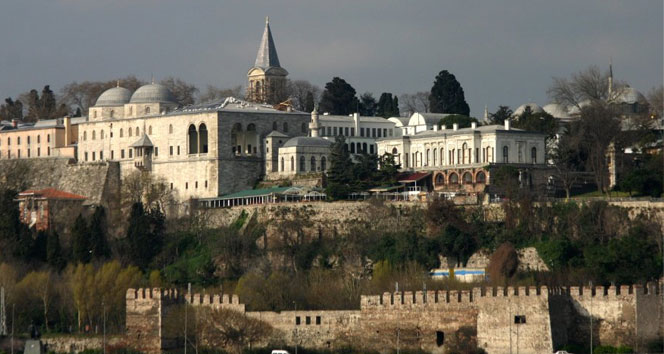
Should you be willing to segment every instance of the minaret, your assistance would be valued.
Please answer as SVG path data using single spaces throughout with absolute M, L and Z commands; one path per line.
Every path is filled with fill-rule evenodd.
M 311 113 L 311 119 L 312 119 L 309 125 L 309 129 L 312 137 L 319 137 L 319 131 L 320 127 L 319 123 L 318 106 L 316 105 L 315 104 L 314 109 Z
M 608 98 L 609 100 L 612 99 L 613 93 L 613 80 L 612 63 L 612 59 L 610 58 L 609 70 L 608 85 Z
M 489 122 L 488 106 L 486 104 L 485 106 L 484 114 L 483 118 L 483 122 L 485 123 Z
M 285 88 L 288 71 L 281 67 L 272 35 L 269 23 L 269 17 L 266 17 L 264 30 L 254 65 L 248 72 L 248 85 L 246 98 L 250 101 L 254 102 L 275 104 L 279 103 L 285 99 Z

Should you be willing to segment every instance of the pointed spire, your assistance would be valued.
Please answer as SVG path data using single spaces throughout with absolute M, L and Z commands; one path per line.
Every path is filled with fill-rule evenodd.
M 610 57 L 609 69 L 608 86 L 608 94 L 610 100 L 613 94 L 613 79 L 612 62 L 612 58 Z
M 489 106 L 485 105 L 484 114 L 483 118 L 484 122 L 488 122 L 489 120 L 488 107 Z
M 258 51 L 254 67 L 266 68 L 271 67 L 280 67 L 280 65 L 276 49 L 269 25 L 269 17 L 266 17 L 265 28 Z

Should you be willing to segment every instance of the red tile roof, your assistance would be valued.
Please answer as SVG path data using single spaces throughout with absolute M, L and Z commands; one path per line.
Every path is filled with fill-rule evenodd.
M 88 199 L 84 196 L 83 196 L 63 191 L 52 188 L 47 188 L 39 190 L 28 190 L 21 192 L 18 196 L 19 198 L 31 195 L 33 196 L 40 197 L 47 199 L 74 200 L 83 200 Z
M 404 177 L 400 177 L 398 181 L 401 182 L 407 182 L 405 183 L 418 181 L 430 175 L 432 173 L 424 172 L 418 172 L 414 173 Z

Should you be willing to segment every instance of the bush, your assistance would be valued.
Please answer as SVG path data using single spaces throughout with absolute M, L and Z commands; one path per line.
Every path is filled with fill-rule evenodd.
M 623 346 L 616 347 L 610 346 L 598 346 L 593 349 L 593 354 L 615 354 L 632 353 L 634 352 L 632 348 L 631 347 Z

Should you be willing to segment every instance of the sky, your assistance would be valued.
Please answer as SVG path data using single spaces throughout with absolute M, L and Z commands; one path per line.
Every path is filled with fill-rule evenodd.
M 2 0 L 0 7 L 0 99 L 49 84 L 56 92 L 68 82 L 105 80 L 132 75 L 147 81 L 171 76 L 178 77 L 201 88 L 211 85 L 223 88 L 246 84 L 246 73 L 254 62 L 264 25 L 264 18 L 268 16 L 282 67 L 290 72 L 289 78 L 307 80 L 322 87 L 335 76 L 345 78 L 359 94 L 369 91 L 377 98 L 382 92 L 403 93 L 429 91 L 438 72 L 445 69 L 454 74 L 463 87 L 473 116 L 481 117 L 486 104 L 492 112 L 501 104 L 514 108 L 530 101 L 544 106 L 549 100 L 546 92 L 554 77 L 567 77 L 594 64 L 607 69 L 611 57 L 615 79 L 625 81 L 645 94 L 664 80 L 663 0 L 555 0 L 452 1 L 434 0 L 327 0 L 265 0 Z

